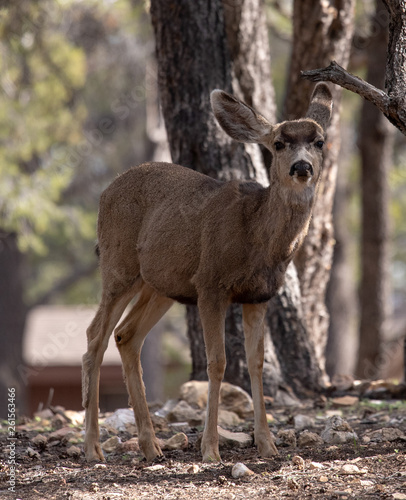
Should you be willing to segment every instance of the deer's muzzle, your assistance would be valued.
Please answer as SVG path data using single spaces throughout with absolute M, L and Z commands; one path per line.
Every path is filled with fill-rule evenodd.
M 311 164 L 305 161 L 302 160 L 295 163 L 291 166 L 289 174 L 292 176 L 296 175 L 298 177 L 309 177 L 313 176 L 313 168 Z

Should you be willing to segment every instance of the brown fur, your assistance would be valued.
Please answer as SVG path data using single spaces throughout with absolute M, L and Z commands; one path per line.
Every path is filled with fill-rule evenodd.
M 140 353 L 145 335 L 175 301 L 198 304 L 203 327 L 208 361 L 209 389 L 208 411 L 202 442 L 203 460 L 219 460 L 217 422 L 219 391 L 225 368 L 224 323 L 227 306 L 233 302 L 242 303 L 248 367 L 250 372 L 255 414 L 255 439 L 262 457 L 277 454 L 267 426 L 262 390 L 263 322 L 267 302 L 282 285 L 286 268 L 307 232 L 322 164 L 321 142 L 331 111 L 331 95 L 326 85 L 320 84 L 316 87 L 306 118 L 273 126 L 249 106 L 221 91 L 212 92 L 212 106 L 217 119 L 228 134 L 239 141 L 262 143 L 273 153 L 269 188 L 253 182 L 230 181 L 221 182 L 175 164 L 147 163 L 133 168 L 116 179 L 101 195 L 98 232 L 103 291 L 100 307 L 87 332 L 89 349 L 83 358 L 83 403 L 86 409 L 86 429 L 85 448 L 87 460 L 104 459 L 98 442 L 99 434 L 97 421 L 99 370 L 109 337 L 131 299 L 138 293 L 138 299 L 124 321 L 116 328 L 115 339 L 122 358 L 128 388 L 136 419 L 141 449 L 149 461 L 162 453 L 153 430 L 146 403 L 140 363 Z M 293 167 L 297 162 L 312 166 L 309 170 L 299 172 Z

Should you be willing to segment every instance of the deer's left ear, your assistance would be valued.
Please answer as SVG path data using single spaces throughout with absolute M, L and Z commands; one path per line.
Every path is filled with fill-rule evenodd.
M 333 101 L 331 92 L 327 84 L 323 83 L 318 83 L 314 89 L 309 107 L 307 112 L 306 117 L 315 120 L 325 131 L 330 121 L 332 112 L 333 105 Z

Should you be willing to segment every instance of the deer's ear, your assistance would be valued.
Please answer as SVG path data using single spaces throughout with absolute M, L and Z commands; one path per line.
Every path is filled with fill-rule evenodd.
M 261 143 L 264 139 L 272 130 L 272 125 L 261 115 L 249 106 L 233 96 L 221 90 L 214 90 L 211 94 L 211 103 L 214 114 L 217 120 L 220 125 L 228 135 L 237 141 L 247 143 Z
M 312 95 L 310 104 L 307 112 L 306 117 L 315 120 L 325 131 L 330 121 L 332 112 L 333 105 L 333 101 L 331 92 L 327 84 L 323 83 L 318 83 L 315 87 Z

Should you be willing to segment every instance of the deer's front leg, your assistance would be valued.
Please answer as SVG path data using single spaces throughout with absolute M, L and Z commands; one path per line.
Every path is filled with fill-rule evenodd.
M 209 299 L 199 298 L 198 306 L 203 329 L 207 360 L 207 370 L 209 381 L 209 388 L 206 419 L 201 445 L 201 449 L 204 462 L 221 461 L 219 450 L 217 425 L 218 421 L 218 412 L 220 389 L 221 383 L 224 375 L 226 363 L 225 348 L 225 316 L 227 308 L 227 302 L 216 300 L 212 297 Z
M 243 304 L 243 324 L 245 336 L 245 345 L 249 374 L 250 374 L 252 395 L 254 407 L 254 432 L 255 440 L 260 456 L 265 457 L 269 457 L 279 454 L 271 436 L 267 421 L 263 393 L 263 383 L 262 378 L 264 355 L 264 319 L 268 303 L 262 304 Z

